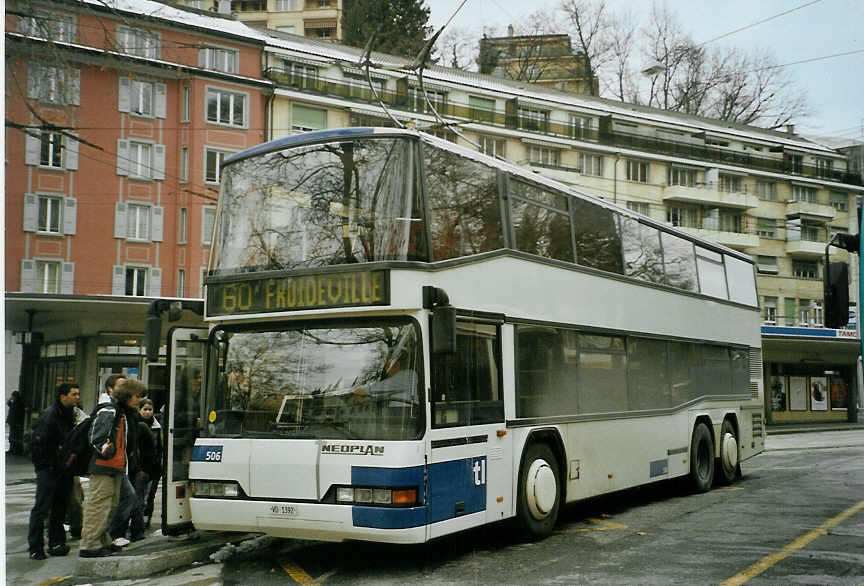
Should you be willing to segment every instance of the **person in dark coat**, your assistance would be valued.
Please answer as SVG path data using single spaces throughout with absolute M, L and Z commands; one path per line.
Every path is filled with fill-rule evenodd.
M 48 518 L 49 547 L 48 553 L 53 556 L 66 556 L 69 551 L 63 524 L 69 499 L 72 491 L 72 476 L 67 473 L 60 453 L 65 439 L 74 426 L 74 409 L 80 399 L 79 386 L 68 383 L 57 386 L 55 402 L 41 414 L 34 428 L 31 445 L 31 454 L 37 477 L 35 503 L 30 515 L 28 537 L 29 559 L 40 560 L 46 559 L 44 548 L 44 522 Z
M 138 402 L 134 406 L 128 403 L 119 405 L 124 414 L 128 424 L 126 449 L 127 455 L 127 472 L 121 483 L 121 492 L 117 510 L 109 526 L 109 534 L 112 539 L 112 545 L 124 547 L 131 542 L 126 536 L 131 523 L 131 537 L 144 538 L 143 508 L 139 507 L 134 483 L 140 469 L 139 423 Z M 143 399 L 146 395 L 146 388 L 142 388 L 139 397 Z
M 23 455 L 23 437 L 25 413 L 25 405 L 20 392 L 15 389 L 7 402 L 7 416 L 6 421 L 9 426 L 9 455 L 14 455 L 18 456 Z
M 152 459 L 147 459 L 142 450 L 142 460 L 144 469 L 148 476 L 148 490 L 145 498 L 143 515 L 146 519 L 145 530 L 150 527 L 158 484 L 162 473 L 163 461 L 162 428 L 160 422 L 154 413 L 152 400 L 146 399 L 141 402 L 139 411 L 142 421 L 146 426 L 153 442 L 153 450 Z

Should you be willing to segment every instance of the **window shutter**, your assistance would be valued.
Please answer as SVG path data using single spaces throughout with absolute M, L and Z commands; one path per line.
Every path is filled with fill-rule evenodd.
M 75 198 L 68 197 L 64 199 L 64 207 L 62 215 L 63 223 L 63 234 L 73 235 L 76 233 L 77 223 L 77 199 Z
M 65 100 L 67 104 L 76 105 L 80 105 L 80 71 L 77 69 L 73 69 L 68 72 L 67 77 L 68 87 L 67 85 Z
M 117 202 L 115 208 L 115 215 L 114 238 L 126 238 L 127 216 L 127 204 L 122 202 Z
M 28 65 L 27 97 L 30 99 L 39 99 L 40 95 L 40 90 L 42 86 L 41 80 L 42 68 L 37 62 L 31 61 Z
M 165 158 L 166 160 L 165 146 L 161 144 L 154 144 L 153 151 L 153 157 L 152 178 L 156 180 L 165 180 Z
M 36 271 L 35 262 L 31 260 L 21 260 L 21 277 L 20 292 L 36 292 Z
M 60 280 L 61 290 L 60 289 L 61 294 L 72 295 L 74 291 L 74 262 L 62 262 L 62 275 Z
M 163 228 L 164 208 L 159 206 L 153 206 L 151 210 L 151 240 L 154 241 L 159 242 L 163 241 Z
M 113 295 L 125 295 L 125 266 L 121 265 L 113 265 L 112 292 Z
M 39 131 L 31 130 L 26 134 L 25 151 L 25 164 L 30 165 L 38 165 L 40 161 L 41 141 L 39 137 L 32 134 L 31 133 Z
M 120 175 L 128 176 L 129 173 L 128 168 L 129 167 L 128 163 L 129 141 L 127 140 L 119 139 L 117 142 L 117 174 Z
M 198 54 L 198 67 L 205 68 L 206 66 L 207 48 L 200 48 Z
M 23 222 L 23 230 L 27 232 L 35 232 L 38 228 L 38 196 L 31 194 L 25 194 L 24 197 Z
M 78 158 L 79 144 L 78 140 L 69 136 L 64 136 L 63 140 L 64 142 L 65 156 L 64 165 L 67 170 L 78 170 Z
M 159 118 L 166 118 L 167 114 L 167 86 L 163 83 L 155 83 L 155 116 Z
M 153 268 L 148 271 L 149 273 L 148 277 L 149 281 L 149 290 L 148 295 L 151 297 L 161 297 L 161 292 L 162 268 Z
M 131 81 L 128 77 L 121 75 L 119 79 L 118 102 L 118 111 L 128 113 L 131 108 Z

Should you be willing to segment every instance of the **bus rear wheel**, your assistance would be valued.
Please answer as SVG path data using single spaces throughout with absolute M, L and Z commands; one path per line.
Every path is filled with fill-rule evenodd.
M 551 534 L 556 522 L 560 506 L 560 473 L 557 459 L 548 445 L 544 443 L 535 443 L 528 447 L 523 457 L 519 475 L 517 513 L 519 524 L 525 535 L 534 540 L 543 538 Z
M 711 432 L 705 423 L 699 421 L 694 428 L 691 442 L 690 455 L 690 482 L 694 492 L 701 493 L 709 491 L 713 483 L 715 462 L 714 455 L 714 444 Z
M 717 479 L 718 483 L 725 485 L 733 483 L 737 475 L 739 463 L 739 444 L 735 430 L 731 422 L 728 419 L 723 421 L 721 428 L 720 440 L 720 456 L 716 468 Z

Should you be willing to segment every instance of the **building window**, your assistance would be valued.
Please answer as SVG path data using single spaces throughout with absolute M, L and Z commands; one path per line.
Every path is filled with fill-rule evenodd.
M 292 34 L 296 34 L 296 26 L 294 25 L 283 25 L 281 26 L 276 26 L 276 30 L 279 32 L 287 33 Z M 277 0 L 278 3 L 279 0 Z
M 773 325 L 777 323 L 777 297 L 765 297 L 763 305 L 765 310 L 764 319 L 764 323 L 768 325 Z
M 650 204 L 647 202 L 627 201 L 626 204 L 627 208 L 638 213 L 648 216 L 650 215 Z
M 800 227 L 800 240 L 812 242 L 822 242 L 825 232 L 823 227 L 819 225 L 809 224 L 802 224 Z
M 761 237 L 770 238 L 776 238 L 776 221 L 771 218 L 757 218 L 757 235 Z
M 130 296 L 146 296 L 147 268 L 137 267 L 126 267 L 125 272 L 125 295 Z
M 129 204 L 127 208 L 127 225 L 126 238 L 137 240 L 150 240 L 150 220 L 151 206 Z
M 501 158 L 505 158 L 505 152 L 506 140 L 484 135 L 480 135 L 478 138 L 479 151 L 490 156 L 496 156 Z
M 552 166 L 560 166 L 560 149 L 533 145 L 529 145 L 528 150 L 529 162 Z
M 422 90 L 419 88 L 409 88 L 410 100 L 411 109 L 416 112 L 429 113 L 431 110 Z M 426 95 L 429 101 L 438 113 L 443 113 L 446 101 L 446 93 L 442 91 L 432 90 L 426 88 Z
M 519 128 L 532 131 L 546 132 L 548 127 L 549 111 L 520 107 L 517 112 L 519 123 Z
M 603 162 L 603 156 L 598 154 L 579 153 L 579 164 L 582 174 L 592 176 L 603 177 L 604 173 Z
M 830 205 L 838 211 L 842 211 L 843 212 L 848 211 L 848 194 L 843 192 L 838 192 L 832 191 L 829 195 L 829 199 Z
M 238 52 L 233 49 L 214 47 L 208 47 L 200 49 L 199 58 L 199 66 L 211 70 L 220 71 L 228 73 L 235 73 L 237 69 L 237 60 Z
M 318 68 L 313 66 L 288 60 L 283 60 L 283 65 L 284 73 L 290 78 L 289 83 L 297 87 L 304 88 L 314 88 L 317 86 L 318 74 Z
M 699 228 L 699 213 L 697 207 L 685 206 L 674 206 L 667 209 L 667 222 L 676 227 Z
M 19 17 L 17 31 L 22 34 L 28 36 L 51 40 L 53 42 L 62 42 L 69 43 L 74 42 L 76 29 L 76 21 L 74 16 L 29 7 L 33 16 Z
M 669 179 L 669 185 L 673 185 L 691 187 L 697 185 L 697 170 L 673 166 L 670 168 Z
M 820 177 L 827 178 L 832 176 L 833 172 L 833 161 L 829 159 L 825 159 L 817 158 L 816 161 L 817 172 Z
M 180 208 L 179 212 L 178 225 L 178 244 L 185 244 L 187 241 L 187 230 L 188 212 L 187 208 Z
M 183 269 L 178 269 L 177 276 L 177 289 L 176 293 L 177 297 L 185 297 L 186 279 L 186 271 Z
M 231 153 L 208 148 L 205 151 L 205 182 L 210 183 L 219 183 L 221 179 L 221 166 L 223 162 Z
M 784 158 L 787 164 L 789 171 L 793 173 L 802 173 L 803 169 L 803 154 L 784 153 Z
M 807 327 L 811 325 L 811 314 L 810 299 L 799 299 L 799 311 L 798 315 L 799 319 L 799 325 L 802 326 Z
M 38 101 L 60 105 L 78 104 L 80 100 L 80 79 L 78 70 L 66 67 L 53 66 L 33 61 L 28 64 L 28 78 L 27 97 Z
M 647 162 L 632 160 L 627 159 L 626 162 L 626 179 L 629 181 L 644 183 L 648 183 L 649 180 L 648 173 L 649 166 Z
M 570 114 L 570 120 L 571 132 L 572 138 L 584 140 L 595 138 L 593 131 L 594 123 L 592 118 L 588 117 Z
M 212 242 L 213 231 L 216 213 L 216 208 L 212 206 L 207 206 L 202 209 L 202 224 L 201 243 L 205 245 L 210 245 Z
M 721 192 L 732 193 L 740 193 L 743 191 L 742 186 L 742 177 L 737 175 L 723 174 L 719 174 L 719 187 Z
M 738 233 L 742 233 L 742 219 L 741 212 L 737 210 L 721 209 L 719 215 L 719 230 L 723 232 Z
M 818 263 L 815 261 L 793 261 L 792 273 L 794 277 L 815 279 L 818 278 Z
M 59 133 L 43 132 L 41 136 L 40 166 L 58 168 L 63 168 L 62 155 L 63 136 Z
M 42 293 L 55 294 L 60 293 L 60 273 L 61 263 L 52 261 L 36 261 L 36 279 L 37 277 L 36 292 Z
M 132 80 L 130 90 L 131 105 L 130 112 L 137 115 L 151 117 L 154 115 L 154 83 L 136 80 Z
M 207 121 L 209 122 L 234 126 L 241 127 L 245 126 L 246 114 L 246 95 L 227 91 L 209 88 L 207 91 Z
M 181 102 L 181 122 L 190 122 L 190 102 L 191 88 L 185 85 L 182 89 Z
M 817 203 L 817 190 L 813 187 L 806 186 L 795 184 L 791 185 L 791 202 L 802 202 Z
M 495 119 L 495 100 L 469 95 L 469 117 L 474 120 L 492 123 Z
M 294 104 L 292 108 L 292 131 L 297 132 L 325 129 L 327 126 L 327 111 L 323 109 L 309 107 L 297 104 Z
M 292 11 L 296 10 L 295 5 L 296 0 L 276 0 L 276 11 Z
M 130 141 L 127 159 L 129 177 L 150 179 L 152 175 L 152 155 L 153 145 L 148 143 L 141 143 Z
M 120 52 L 141 57 L 150 58 L 159 58 L 160 39 L 159 35 L 150 31 L 122 26 L 118 26 L 117 33 L 117 50 Z
M 61 218 L 62 202 L 62 198 L 45 196 L 38 196 L 38 231 L 43 233 L 60 234 L 62 226 Z
M 769 181 L 756 181 L 756 192 L 759 199 L 766 201 L 776 201 L 777 197 L 776 183 Z
M 181 182 L 188 182 L 189 178 L 189 149 L 186 147 L 182 147 L 180 155 L 180 176 L 179 178 Z
M 779 272 L 778 268 L 777 257 L 771 256 L 757 255 L 757 270 L 759 273 L 770 274 L 778 274 Z
M 822 302 L 817 301 L 813 300 L 811 303 L 813 325 L 819 327 L 823 326 L 823 307 Z

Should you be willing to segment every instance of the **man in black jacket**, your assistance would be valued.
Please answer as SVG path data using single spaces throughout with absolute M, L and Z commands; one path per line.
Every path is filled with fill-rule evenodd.
M 66 472 L 60 455 L 63 443 L 74 424 L 74 409 L 81 398 L 78 385 L 65 383 L 57 386 L 55 402 L 41 414 L 34 428 L 31 445 L 31 453 L 37 477 L 35 503 L 29 518 L 28 546 L 30 559 L 39 560 L 47 559 L 44 549 L 44 521 L 48 518 L 49 546 L 48 553 L 53 556 L 65 556 L 69 551 L 63 525 L 66 509 L 72 488 L 72 477 Z

